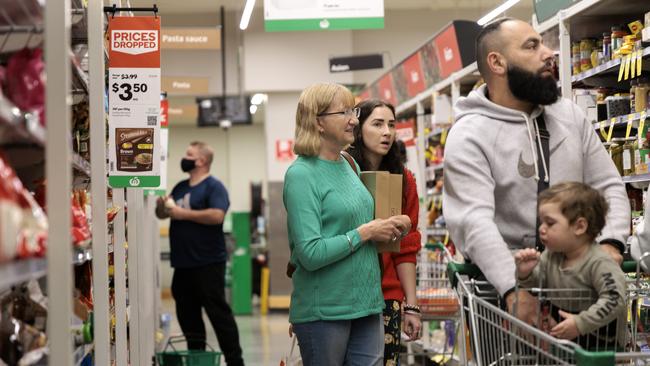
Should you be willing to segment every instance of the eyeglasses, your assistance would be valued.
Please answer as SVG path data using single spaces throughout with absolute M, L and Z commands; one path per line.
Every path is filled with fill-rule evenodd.
M 316 116 L 321 117 L 331 115 L 343 115 L 347 117 L 355 116 L 357 118 L 361 117 L 360 116 L 360 108 L 351 108 L 353 109 L 348 109 L 344 111 L 337 112 L 321 113 Z

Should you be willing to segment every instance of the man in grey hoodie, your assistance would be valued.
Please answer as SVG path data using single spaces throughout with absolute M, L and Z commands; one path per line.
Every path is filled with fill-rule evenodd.
M 448 137 L 445 149 L 443 201 L 446 221 L 452 238 L 462 253 L 480 267 L 487 279 L 505 299 L 509 309 L 517 298 L 518 317 L 531 323 L 535 320 L 535 299 L 525 291 L 515 291 L 515 263 L 511 251 L 535 246 L 538 184 L 540 179 L 550 184 L 566 181 L 581 181 L 599 190 L 611 205 L 606 224 L 598 240 L 604 249 L 619 263 L 629 231 L 630 209 L 624 185 L 611 159 L 582 111 L 570 100 L 560 98 L 553 72 L 553 51 L 543 45 L 541 36 L 526 22 L 505 18 L 486 25 L 477 38 L 477 65 L 486 84 L 458 101 L 455 107 L 456 122 Z M 538 121 L 542 115 L 550 137 L 549 144 L 550 159 L 537 159 L 542 147 Z

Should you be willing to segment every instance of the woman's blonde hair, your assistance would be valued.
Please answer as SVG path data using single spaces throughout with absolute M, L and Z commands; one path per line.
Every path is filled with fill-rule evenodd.
M 352 108 L 355 102 L 354 97 L 350 91 L 345 87 L 339 84 L 333 83 L 319 83 L 310 86 L 303 90 L 299 98 L 296 114 L 296 123 L 294 153 L 298 155 L 309 156 L 318 156 L 320 148 L 320 136 L 317 124 L 317 115 L 325 112 L 332 102 L 338 93 L 343 97 L 346 108 Z

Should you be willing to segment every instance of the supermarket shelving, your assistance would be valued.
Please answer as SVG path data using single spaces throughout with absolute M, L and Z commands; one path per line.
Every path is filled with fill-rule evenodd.
M 28 259 L 18 260 L 0 264 L 0 292 L 9 289 L 13 286 L 35 279 L 39 279 L 45 276 L 47 272 L 47 261 L 43 258 L 32 258 Z

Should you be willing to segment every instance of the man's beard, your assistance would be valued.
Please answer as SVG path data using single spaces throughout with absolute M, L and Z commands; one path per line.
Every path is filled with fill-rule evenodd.
M 555 78 L 551 76 L 542 76 L 542 73 L 549 69 L 546 67 L 535 73 L 526 70 L 514 65 L 509 65 L 507 70 L 508 82 L 511 93 L 518 99 L 529 102 L 536 105 L 549 105 L 555 103 L 559 97 L 559 92 Z

